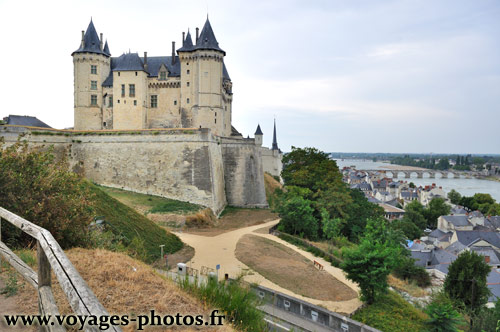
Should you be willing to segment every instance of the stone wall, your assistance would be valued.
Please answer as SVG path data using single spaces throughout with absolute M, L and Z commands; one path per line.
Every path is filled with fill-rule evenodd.
M 218 215 L 226 205 L 223 158 L 219 139 L 212 135 L 208 129 L 194 130 L 171 130 L 120 132 L 100 132 L 92 133 L 61 131 L 53 131 L 38 129 L 31 130 L 17 127 L 1 126 L 0 133 L 8 144 L 15 142 L 20 130 L 26 133 L 25 139 L 35 146 L 54 146 L 56 153 L 60 156 L 64 154 L 68 157 L 70 169 L 99 184 L 146 194 L 151 194 L 194 203 L 209 207 Z
M 265 148 L 261 148 L 261 152 L 263 165 L 263 171 L 275 176 L 281 177 L 282 165 L 282 153 L 278 150 L 273 150 L 263 147 Z
M 267 203 L 264 184 L 264 175 L 260 147 L 256 146 L 253 139 L 240 139 L 222 138 L 222 152 L 224 168 L 226 195 L 228 204 L 235 206 L 246 207 L 268 207 Z

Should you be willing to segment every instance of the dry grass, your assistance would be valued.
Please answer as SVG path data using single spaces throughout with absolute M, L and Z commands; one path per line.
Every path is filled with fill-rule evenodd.
M 409 294 L 414 297 L 424 297 L 428 295 L 428 292 L 414 283 L 411 283 L 405 280 L 400 279 L 391 274 L 391 275 L 388 276 L 388 282 L 391 287 L 400 291 L 403 291 Z
M 163 315 L 179 313 L 192 315 L 201 314 L 205 315 L 209 313 L 209 308 L 194 297 L 182 291 L 172 282 L 164 278 L 155 272 L 147 265 L 122 254 L 99 249 L 91 250 L 77 248 L 71 250 L 66 253 L 78 271 L 110 314 L 126 314 L 131 315 L 146 314 L 154 309 L 158 315 Z M 25 285 L 20 291 L 17 297 L 17 303 L 21 313 L 34 314 L 38 313 L 36 294 L 31 286 Z M 53 274 L 53 283 L 54 295 L 58 304 L 61 314 L 68 314 L 72 312 L 66 299 Z M 214 331 L 234 331 L 231 327 L 225 326 L 210 330 Z M 170 330 L 165 328 L 152 328 L 145 328 L 150 331 L 165 331 Z M 122 329 L 126 331 L 135 331 L 131 325 Z M 178 326 L 177 330 L 189 330 Z
M 251 235 L 246 235 L 238 242 L 235 253 L 238 260 L 239 260 L 266 278 L 284 288 L 301 295 L 319 300 L 332 301 L 343 301 L 350 300 L 357 297 L 357 293 L 325 271 L 320 271 L 315 267 L 311 261 L 296 252 L 292 249 L 276 242 L 259 236 Z
M 207 208 L 201 211 L 200 211 L 195 214 L 186 216 L 186 221 L 185 223 L 187 228 L 208 228 L 213 226 L 216 224 L 217 220 L 216 216 L 214 214 L 211 209 Z

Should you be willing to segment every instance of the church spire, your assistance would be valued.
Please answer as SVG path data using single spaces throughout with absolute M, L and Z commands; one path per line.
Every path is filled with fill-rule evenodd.
M 183 45 L 180 49 L 176 50 L 179 52 L 186 51 L 193 51 L 194 49 L 191 35 L 189 29 L 188 30 L 187 35 L 185 39 L 184 40 Z
M 272 150 L 279 150 L 277 141 L 276 132 L 276 121 L 274 118 L 274 124 L 273 137 Z
M 107 40 L 106 39 L 105 45 L 103 50 L 104 54 L 109 55 L 107 56 L 111 56 L 111 55 L 108 44 Z

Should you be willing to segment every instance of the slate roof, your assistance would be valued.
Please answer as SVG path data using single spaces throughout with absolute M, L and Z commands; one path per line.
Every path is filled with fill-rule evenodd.
M 457 256 L 452 254 L 445 250 L 438 248 L 437 248 L 431 253 L 433 253 L 431 263 L 431 265 L 445 264 L 444 263 L 448 264 L 454 261 L 457 257 Z
M 260 124 L 258 124 L 258 126 L 254 135 L 263 135 L 262 131 L 260 127 Z
M 446 234 L 446 233 L 438 229 L 433 230 L 428 236 L 431 237 L 438 239 L 444 235 Z
M 490 302 L 494 302 L 498 298 L 500 298 L 500 274 L 497 269 L 492 269 L 492 270 L 487 277 L 487 285 L 492 294 L 490 296 L 488 300 Z
M 83 41 L 83 45 L 82 45 L 75 51 L 71 54 L 78 53 L 90 53 L 103 54 L 109 57 L 109 48 L 107 53 L 106 53 L 100 49 L 100 41 L 93 23 L 91 18 L 91 20 L 88 27 L 84 35 Z
M 143 60 L 139 57 L 138 53 L 125 53 L 115 59 L 114 63 L 111 68 L 111 71 L 144 71 Z M 149 60 L 148 62 L 148 69 L 149 67 Z
M 374 203 L 376 204 L 381 203 L 381 201 L 373 197 L 368 197 L 367 199 L 370 203 Z
M 415 192 L 406 191 L 402 191 L 400 194 L 403 199 L 407 199 L 416 198 L 418 197 L 418 194 Z
M 468 220 L 468 217 L 464 215 L 457 215 L 459 216 L 453 215 L 446 215 L 448 216 L 443 216 L 442 215 L 443 219 L 452 224 L 455 226 L 469 226 L 471 225 Z
M 47 128 L 53 128 L 48 125 L 35 117 L 31 116 L 9 115 L 8 117 L 4 118 L 5 124 L 12 125 L 29 126 Z
M 129 54 L 124 54 L 119 57 L 111 57 L 111 70 L 109 75 L 101 85 L 110 87 L 113 86 L 113 71 L 144 71 L 144 57 L 139 57 L 137 53 L 131 53 Z M 167 67 L 169 77 L 180 77 L 180 62 L 177 55 L 175 58 L 175 62 L 172 66 L 172 56 L 157 56 L 149 57 L 147 59 L 149 77 L 157 77 L 162 64 Z M 223 78 L 229 80 L 230 80 L 225 64 L 223 62 Z
M 208 18 L 207 16 L 207 19 L 194 48 L 194 50 L 200 50 L 198 49 L 207 50 L 214 50 L 219 51 L 224 53 L 224 56 L 226 53 L 219 46 Z
M 446 248 L 446 251 L 458 256 L 460 253 L 468 247 L 464 245 L 458 241 L 455 242 Z
M 411 255 L 412 258 L 415 259 L 415 265 L 425 267 L 427 266 L 427 262 L 431 261 L 432 252 L 412 251 L 410 251 Z
M 492 226 L 496 228 L 500 228 L 500 216 L 491 216 L 487 218 L 487 219 Z
M 190 32 L 189 33 L 189 29 L 186 37 L 181 48 L 176 51 L 179 52 L 188 51 L 192 51 L 194 50 L 194 46 L 192 40 Z
M 103 50 L 103 51 L 106 55 L 111 56 L 111 55 L 108 44 L 107 40 L 106 40 Z
M 231 136 L 241 136 L 243 135 L 239 132 L 237 130 L 234 126 L 231 126 Z
M 484 240 L 496 247 L 500 249 L 500 234 L 495 232 L 470 231 L 456 231 L 458 241 L 460 241 L 463 245 L 470 246 L 479 240 Z
M 478 254 L 484 256 L 489 256 L 490 260 L 489 265 L 500 265 L 500 260 L 495 250 L 488 248 L 476 247 L 472 247 L 471 249 Z
M 464 215 L 468 212 L 462 207 L 455 207 L 451 209 L 451 213 L 454 215 L 457 215 L 462 214 Z

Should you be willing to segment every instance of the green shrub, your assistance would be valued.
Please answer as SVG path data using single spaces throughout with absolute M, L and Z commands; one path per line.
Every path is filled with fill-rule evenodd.
M 399 295 L 390 290 L 387 294 L 382 294 L 374 303 L 363 308 L 356 312 L 351 318 L 371 326 L 385 332 L 418 331 L 425 331 L 425 323 L 427 316 L 422 312 L 407 302 Z
M 411 258 L 412 257 L 404 256 L 400 261 L 399 265 L 393 271 L 396 277 L 406 280 L 411 281 L 415 281 L 419 287 L 427 287 L 431 285 L 430 277 L 424 267 L 419 266 L 415 265 L 415 259 Z
M 259 299 L 255 293 L 247 286 L 243 285 L 241 278 L 230 282 L 219 282 L 214 279 L 209 279 L 207 283 L 200 285 L 196 282 L 190 283 L 186 277 L 181 283 L 181 287 L 199 298 L 203 301 L 210 305 L 218 308 L 225 312 L 226 316 L 226 320 L 235 325 L 239 330 L 251 332 L 261 332 L 267 330 L 264 320 L 264 314 L 257 308 L 260 303 Z

